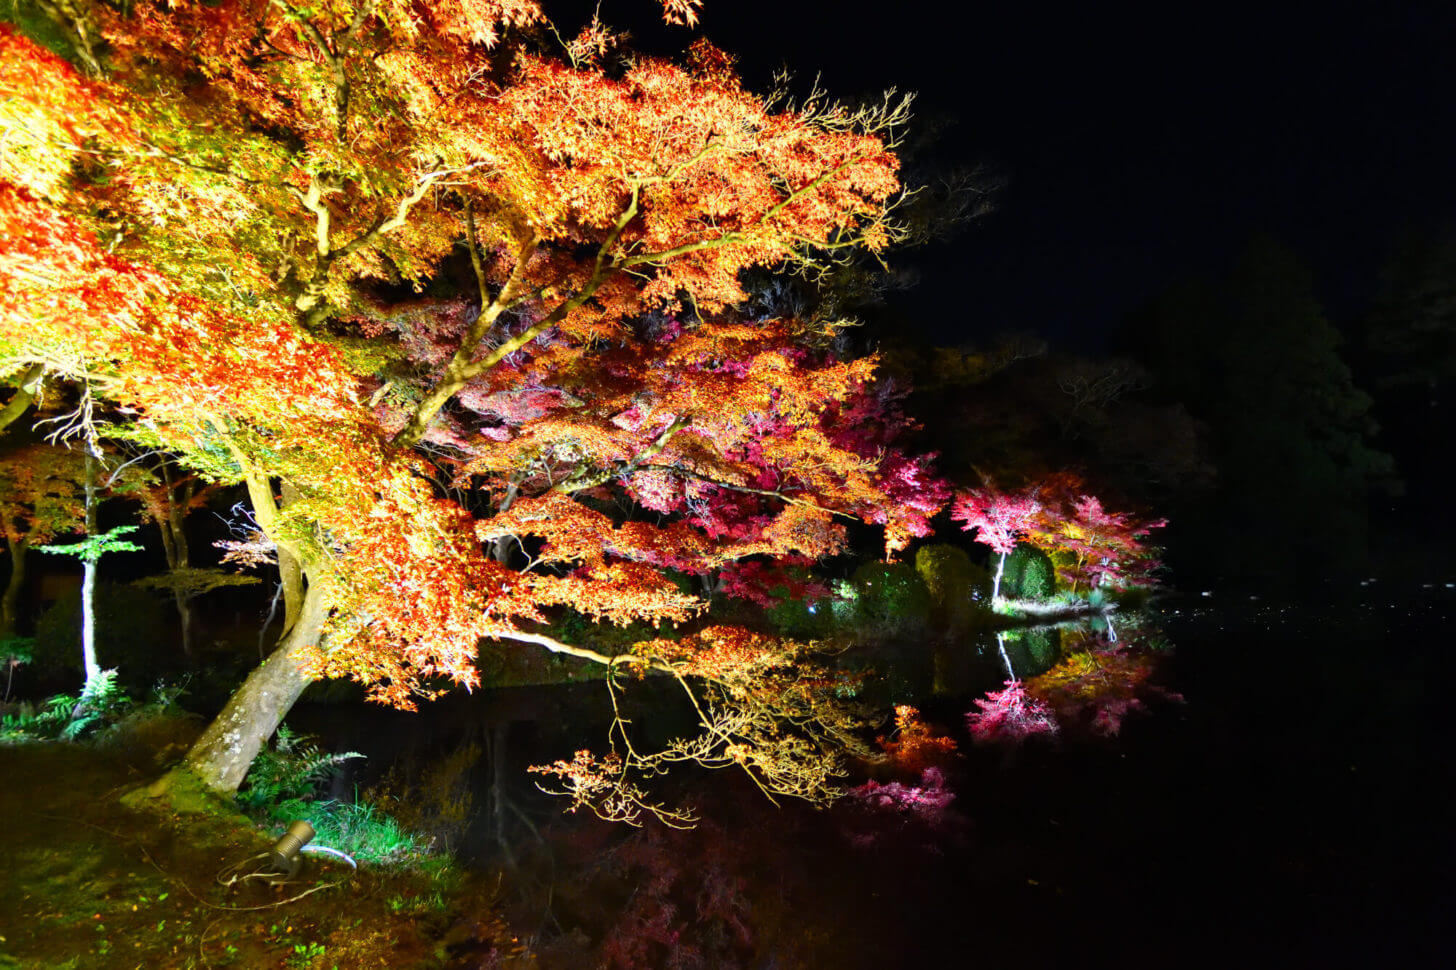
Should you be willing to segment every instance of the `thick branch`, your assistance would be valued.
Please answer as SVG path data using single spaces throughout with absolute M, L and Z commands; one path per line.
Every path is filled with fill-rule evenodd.
M 469 361 L 480 341 L 471 346 L 462 344 L 435 385 L 421 401 L 407 424 L 392 440 L 396 448 L 410 447 L 424 436 L 430 422 L 443 406 L 472 379 L 484 373 L 555 326 L 594 295 L 608 275 L 618 265 L 609 257 L 609 252 L 638 211 L 640 188 L 634 187 L 629 204 L 621 213 L 598 250 L 592 274 L 579 292 L 559 305 L 539 321 L 517 335 L 505 341 L 480 360 Z M 505 303 L 505 290 L 491 304 L 492 320 L 515 303 Z M 484 309 L 471 333 L 475 333 L 487 313 Z M 516 280 L 524 262 L 519 260 L 512 279 Z
M 496 639 L 504 639 L 538 645 L 552 652 L 591 661 L 611 668 L 623 664 L 631 664 L 677 675 L 676 668 L 664 661 L 635 654 L 607 655 L 591 649 L 567 644 L 546 635 L 513 631 L 504 631 L 491 634 Z
M 15 393 L 0 413 L 0 430 L 4 429 L 20 417 L 33 402 L 38 393 L 44 377 L 45 369 L 41 363 L 32 363 L 23 374 Z
M 830 508 L 808 500 L 795 497 L 776 490 L 762 489 L 730 483 L 675 465 L 645 465 L 641 467 L 658 469 L 690 477 L 714 486 L 730 490 L 759 495 L 778 499 L 787 503 L 812 508 L 853 521 L 859 521 L 859 517 L 850 513 Z

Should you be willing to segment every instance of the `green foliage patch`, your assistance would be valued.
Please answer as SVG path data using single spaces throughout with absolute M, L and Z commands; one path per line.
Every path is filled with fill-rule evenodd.
M 310 798 L 321 784 L 332 779 L 347 760 L 365 757 L 357 752 L 322 752 L 310 737 L 296 735 L 284 725 L 280 725 L 275 734 L 272 745 L 261 750 L 251 766 L 237 797 L 238 804 L 247 811 L 255 812 L 282 801 Z
M 1034 600 L 1046 599 L 1055 592 L 1055 570 L 1052 562 L 1046 554 L 1032 546 L 1023 544 L 1017 546 L 1007 557 L 1001 588 L 1002 596 L 1009 599 Z
M 991 591 L 991 576 L 986 570 L 975 564 L 964 550 L 948 544 L 929 544 L 916 551 L 915 568 L 930 598 L 932 618 L 937 628 L 948 633 L 962 633 L 973 625 L 977 616 L 989 607 Z
M 854 573 L 851 582 L 854 599 L 853 617 L 862 633 L 872 637 L 888 638 L 922 636 L 930 626 L 932 602 L 931 594 L 914 566 L 904 563 L 875 561 L 863 564 Z

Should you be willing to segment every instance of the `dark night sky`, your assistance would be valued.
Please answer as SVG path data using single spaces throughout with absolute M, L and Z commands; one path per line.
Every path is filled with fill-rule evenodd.
M 1456 13 L 1450 4 L 1433 3 L 1266 5 L 1262 8 L 1157 4 L 940 4 L 919 0 L 880 4 L 858 15 L 850 5 L 799 0 L 706 0 L 701 31 L 738 58 L 750 87 L 763 91 L 774 68 L 787 64 L 806 83 L 817 71 L 831 94 L 857 97 L 891 85 L 919 92 L 919 113 L 955 119 L 938 152 L 949 162 L 989 162 L 1007 181 L 996 210 L 950 244 L 916 256 L 924 282 L 896 302 L 919 322 L 923 337 L 942 343 L 976 340 L 1007 328 L 1036 330 L 1067 344 L 1095 347 L 1123 315 L 1186 273 L 1217 273 L 1253 233 L 1266 231 L 1298 251 L 1316 270 L 1322 297 L 1336 319 L 1359 311 L 1375 285 L 1378 269 L 1405 228 L 1456 225 Z M 641 48 L 664 53 L 686 45 L 689 32 L 655 25 L 650 0 L 603 0 L 604 20 L 631 28 Z M 582 22 L 590 5 L 546 3 L 563 31 Z

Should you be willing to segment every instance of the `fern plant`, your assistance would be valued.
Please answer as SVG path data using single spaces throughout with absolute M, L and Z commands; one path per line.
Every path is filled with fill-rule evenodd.
M 365 756 L 354 751 L 335 753 L 321 751 L 309 736 L 295 734 L 284 725 L 280 725 L 274 737 L 272 747 L 262 749 L 247 774 L 243 788 L 236 797 L 239 804 L 247 810 L 258 811 L 283 801 L 309 799 L 319 785 L 332 778 L 346 761 Z
M 117 670 L 107 668 L 88 681 L 70 712 L 70 720 L 61 731 L 61 738 L 73 741 L 93 727 L 113 721 L 123 713 L 130 704 L 130 700 L 117 684 Z
M 104 670 L 77 695 L 63 694 L 49 698 L 41 711 L 28 715 L 6 716 L 0 724 L 0 735 L 7 740 L 63 739 L 76 740 L 93 728 L 114 722 L 131 706 L 131 700 L 116 683 L 116 670 Z

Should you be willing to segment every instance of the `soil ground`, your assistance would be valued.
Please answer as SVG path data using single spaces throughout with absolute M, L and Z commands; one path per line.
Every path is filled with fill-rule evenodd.
M 120 796 L 156 774 L 111 750 L 64 743 L 0 746 L 0 819 L 4 819 L 5 877 L 0 882 L 0 970 L 84 970 L 236 967 L 307 969 L 522 966 L 503 923 L 493 916 L 489 888 L 445 868 L 434 873 L 363 866 L 355 873 L 346 865 L 309 855 L 296 881 L 275 889 L 252 883 L 228 891 L 215 882 L 220 869 L 264 851 L 279 833 L 263 832 L 243 816 L 220 813 L 170 815 L 124 808 Z M 335 884 L 288 903 L 288 898 L 329 883 Z

